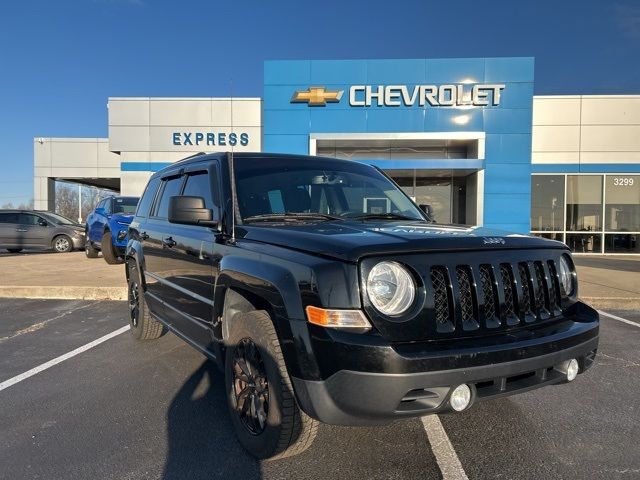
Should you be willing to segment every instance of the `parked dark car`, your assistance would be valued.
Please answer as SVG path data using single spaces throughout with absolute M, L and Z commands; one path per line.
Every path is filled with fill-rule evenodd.
M 138 339 L 158 338 L 165 330 L 172 331 L 223 368 L 230 415 L 241 444 L 258 458 L 281 457 L 300 453 L 313 442 L 319 422 L 341 425 L 376 425 L 403 418 L 443 412 L 462 412 L 480 401 L 514 394 L 549 385 L 572 381 L 592 365 L 598 345 L 599 320 L 597 312 L 578 300 L 577 276 L 569 249 L 560 242 L 487 229 L 434 224 L 383 171 L 357 162 L 314 157 L 246 153 L 198 155 L 167 167 L 151 177 L 130 227 L 126 256 L 131 332 Z
M 84 246 L 84 228 L 76 222 L 56 213 L 41 211 L 19 210 L 0 210 L 0 249 L 6 249 L 13 253 L 17 253 L 25 249 L 52 249 L 57 252 L 64 253 Z
M 138 203 L 138 197 L 111 196 L 101 200 L 96 207 L 88 216 L 86 221 L 85 232 L 86 238 L 85 251 L 87 258 L 98 258 L 98 252 L 102 251 L 104 260 L 110 264 L 122 263 L 128 239 L 127 233 Z

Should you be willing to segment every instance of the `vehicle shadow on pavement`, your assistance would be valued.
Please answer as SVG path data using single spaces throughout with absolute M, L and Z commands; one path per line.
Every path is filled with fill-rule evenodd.
M 167 413 L 168 447 L 167 458 L 162 477 L 167 480 L 177 479 L 232 478 L 246 479 L 261 478 L 260 463 L 246 453 L 238 443 L 230 420 L 224 390 L 224 378 L 213 362 L 207 360 L 189 377 L 173 399 Z
M 16 253 L 12 253 L 5 250 L 0 250 L 0 257 L 12 257 L 40 255 L 58 255 L 59 253 L 52 250 L 24 250 L 20 252 Z

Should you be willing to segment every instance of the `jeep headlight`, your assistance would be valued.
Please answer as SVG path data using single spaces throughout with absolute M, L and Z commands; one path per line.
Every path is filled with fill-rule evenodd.
M 562 255 L 559 262 L 559 268 L 558 272 L 561 292 L 564 296 L 572 296 L 575 291 L 575 285 L 576 281 L 570 264 L 566 256 Z
M 366 289 L 369 300 L 376 309 L 383 314 L 389 316 L 397 316 L 407 311 L 412 305 L 414 301 L 416 293 L 416 288 L 414 280 L 411 274 L 407 269 L 397 262 L 384 261 L 375 265 L 371 270 L 368 275 L 366 283 Z

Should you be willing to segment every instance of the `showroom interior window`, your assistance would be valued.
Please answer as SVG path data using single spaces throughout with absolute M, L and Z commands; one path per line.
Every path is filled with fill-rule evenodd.
M 605 228 L 605 253 L 640 253 L 640 247 L 638 240 L 640 229 L 640 175 L 607 175 L 606 179 Z
M 564 197 L 565 179 L 564 175 L 533 175 L 531 183 L 532 198 L 531 219 L 531 227 L 532 231 L 536 231 L 547 232 L 544 237 L 562 241 L 564 228 Z
M 535 235 L 565 242 L 575 253 L 613 254 L 640 253 L 640 175 L 616 174 L 534 174 L 532 180 L 531 232 Z

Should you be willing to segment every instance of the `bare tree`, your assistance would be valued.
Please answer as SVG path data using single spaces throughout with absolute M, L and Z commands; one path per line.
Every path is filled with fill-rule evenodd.
M 81 185 L 69 182 L 65 182 L 57 181 L 55 191 L 55 212 L 74 220 L 78 220 L 78 213 L 79 189 L 81 189 L 81 204 L 80 209 L 81 221 L 84 221 L 95 207 L 99 201 L 108 196 L 116 194 L 112 191 L 91 186 Z
M 24 202 L 19 204 L 17 208 L 21 210 L 33 210 L 34 204 L 34 200 L 32 199 L 28 200 L 30 201 Z
M 82 218 L 86 219 L 89 214 L 103 198 L 114 194 L 114 192 L 89 186 L 82 186 Z
M 77 219 L 78 213 L 78 193 L 77 189 L 68 184 L 60 182 L 56 182 L 55 195 L 55 212 L 68 218 L 73 219 Z

